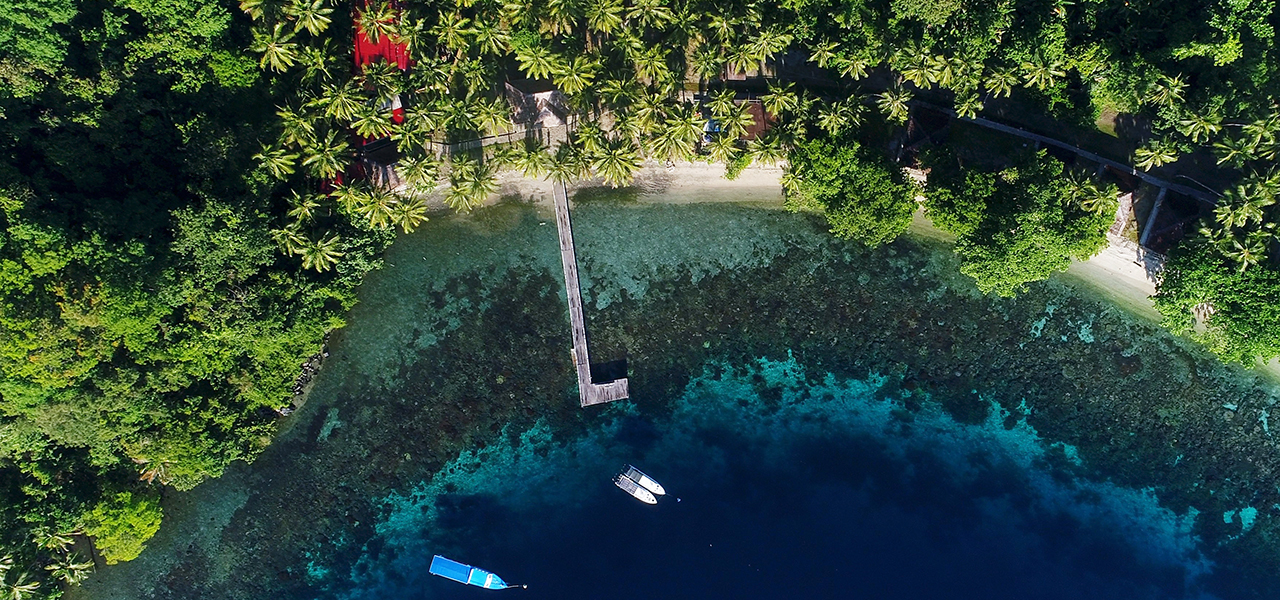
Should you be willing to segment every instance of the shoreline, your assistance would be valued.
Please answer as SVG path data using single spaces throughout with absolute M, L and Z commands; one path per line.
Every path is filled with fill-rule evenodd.
M 782 167 L 753 165 L 745 168 L 734 181 L 723 178 L 724 165 L 701 162 L 678 162 L 669 168 L 647 160 L 631 185 L 614 189 L 597 178 L 579 181 L 568 186 L 571 204 L 591 201 L 596 194 L 608 194 L 615 197 L 619 191 L 631 191 L 628 200 L 644 204 L 670 204 L 727 203 L 776 209 L 783 208 Z M 1088 261 L 1073 260 L 1068 270 L 1050 276 L 1078 288 L 1089 290 L 1133 317 L 1158 325 L 1162 319 L 1151 298 L 1156 292 L 1157 272 L 1144 259 L 1143 252 L 1130 241 L 1108 234 L 1108 244 Z M 490 206 L 503 202 L 530 202 L 549 215 L 553 210 L 551 181 L 543 179 L 531 179 L 516 171 L 505 171 L 498 176 L 499 190 L 482 206 Z M 949 244 L 954 242 L 954 236 L 935 227 L 920 208 L 914 215 L 908 234 Z M 1249 369 L 1280 385 L 1280 358 Z M 432 193 L 430 202 L 443 214 L 455 214 L 443 204 L 438 191 Z
M 717 164 L 682 162 L 669 169 L 650 162 L 641 169 L 632 185 L 615 190 L 597 179 L 581 181 L 569 186 L 571 203 L 591 201 L 596 193 L 632 192 L 628 200 L 646 204 L 732 203 L 767 208 L 783 208 L 781 177 L 784 170 L 780 167 L 751 166 L 744 170 L 736 180 L 723 179 L 724 166 Z M 1156 324 L 1161 320 L 1150 298 L 1156 291 L 1156 282 L 1136 258 L 1135 250 L 1110 238 L 1106 247 L 1087 262 L 1073 261 L 1067 272 L 1055 275 L 1096 292 L 1133 315 Z M 517 172 L 508 171 L 499 176 L 499 190 L 485 206 L 506 202 L 531 202 L 540 209 L 551 210 L 551 182 L 544 180 L 527 178 Z M 921 209 L 916 212 L 908 234 L 947 243 L 954 241 L 953 236 L 933 226 Z M 433 204 L 447 210 L 439 200 L 433 197 Z

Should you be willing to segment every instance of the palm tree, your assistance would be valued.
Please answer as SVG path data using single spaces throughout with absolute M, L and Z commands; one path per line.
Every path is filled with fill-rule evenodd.
M 291 41 L 296 34 L 292 31 L 287 30 L 284 23 L 278 23 L 267 33 L 256 27 L 253 32 L 254 40 L 250 50 L 263 54 L 260 60 L 260 67 L 278 72 L 284 72 L 296 62 L 296 52 L 297 44 Z
M 614 188 L 630 183 L 641 166 L 639 156 L 631 140 L 626 138 L 609 139 L 593 161 L 592 166 L 605 182 Z
M 1241 126 L 1241 131 L 1244 138 L 1249 140 L 1250 146 L 1255 150 L 1262 144 L 1275 141 L 1275 131 L 1277 124 L 1275 116 L 1257 120 Z
M 432 157 L 424 155 L 410 156 L 401 159 L 396 166 L 396 171 L 412 192 L 419 194 L 429 193 L 435 187 L 435 183 L 438 176 L 438 162 Z
M 645 92 L 633 78 L 617 79 L 611 78 L 605 80 L 597 88 L 597 93 L 605 104 L 615 109 L 629 105 Z
M 362 66 L 359 78 L 363 81 L 366 87 L 371 89 L 377 99 L 385 102 L 395 97 L 404 89 L 405 79 L 404 73 L 395 64 L 384 61 L 377 61 Z
M 468 38 L 473 32 L 468 26 L 471 20 L 457 13 L 450 14 L 441 14 L 439 23 L 430 31 L 442 45 L 458 54 L 469 46 Z
M 1254 232 L 1245 237 L 1243 242 L 1236 238 L 1231 238 L 1225 245 L 1223 253 L 1225 257 L 1237 263 L 1238 267 L 1238 272 L 1243 273 L 1251 266 L 1256 265 L 1266 258 L 1267 247 L 1271 240 L 1264 232 Z
M 291 190 L 291 194 L 288 200 L 290 207 L 287 215 L 299 223 L 310 221 L 314 218 L 316 210 L 320 207 L 318 196 L 311 194 L 302 195 L 295 190 Z
M 627 18 L 635 21 L 642 27 L 660 28 L 674 19 L 674 15 L 671 10 L 666 4 L 666 0 L 634 0 L 633 5 L 627 13 Z
M 44 550 L 59 552 L 66 552 L 74 541 L 74 536 L 83 533 L 79 530 L 63 532 L 48 526 L 35 527 L 31 532 L 31 537 L 36 546 Z M 0 577 L 3 577 L 3 567 L 0 567 Z
M 326 115 L 342 121 L 350 121 L 354 116 L 355 112 L 361 105 L 358 88 L 352 79 L 342 84 L 326 85 L 321 95 L 316 101 L 317 105 L 323 108 Z
M 671 75 L 667 60 L 667 53 L 657 45 L 650 47 L 643 52 L 635 56 L 633 60 L 637 76 L 654 83 L 668 80 Z
M 736 100 L 737 93 L 733 90 L 725 88 L 711 95 L 711 99 L 706 105 L 716 119 L 722 119 L 735 112 L 737 107 Z
M 406 52 L 412 55 L 420 54 L 419 48 L 429 48 L 431 43 L 435 41 L 427 30 L 425 21 L 414 17 L 407 11 L 400 11 L 393 31 L 390 35 L 393 43 L 404 46 Z
M 358 214 L 359 207 L 365 203 L 367 194 L 361 185 L 354 184 L 336 185 L 329 195 L 336 200 L 341 211 L 345 214 L 349 216 Z
M 611 35 L 622 26 L 624 6 L 621 0 L 589 0 L 585 13 L 588 27 L 599 34 L 604 36 Z
M 841 76 L 857 80 L 863 79 L 867 76 L 870 65 L 866 59 L 856 58 L 834 58 L 831 64 L 839 70 Z
M 1057 78 L 1065 77 L 1066 73 L 1061 62 L 1056 59 L 1051 60 L 1039 53 L 1033 60 L 1024 62 L 1021 66 L 1026 82 L 1042 91 L 1056 84 Z
M 26 600 L 31 597 L 39 589 L 40 585 L 39 581 L 30 581 L 30 575 L 25 572 L 20 572 L 11 582 L 6 578 L 0 581 L 3 586 L 5 600 Z
M 1226 227 L 1233 228 L 1240 228 L 1245 227 L 1254 222 L 1261 224 L 1265 221 L 1265 209 L 1276 203 L 1276 198 L 1260 185 L 1244 183 L 1227 190 L 1215 210 L 1215 215 L 1218 221 Z
M 1178 147 L 1173 141 L 1167 138 L 1161 138 L 1157 140 L 1153 140 L 1146 145 L 1138 148 L 1134 153 L 1136 166 L 1144 170 L 1148 170 L 1153 167 L 1158 167 L 1176 161 L 1179 155 Z
M 1193 143 L 1199 144 L 1207 141 L 1222 130 L 1222 118 L 1218 114 L 1204 116 L 1197 114 L 1191 114 L 1186 118 L 1179 121 L 1179 132 L 1191 139 Z
M 932 62 L 933 68 L 933 78 L 940 86 L 950 89 L 962 78 L 966 65 L 963 60 L 957 57 L 948 57 L 939 55 L 934 58 Z
M 276 115 L 280 118 L 282 128 L 281 141 L 284 145 L 305 146 L 311 143 L 314 137 L 314 125 L 310 116 L 302 112 L 295 111 L 291 108 L 285 107 L 278 107 Z
M 77 554 L 66 554 L 56 562 L 45 567 L 54 579 L 60 580 L 69 585 L 75 585 L 87 578 L 95 565 L 91 562 L 80 562 Z
M 543 44 L 522 46 L 516 50 L 516 58 L 519 64 L 519 68 L 531 79 L 546 79 L 559 70 L 563 61 Z
M 729 163 L 733 161 L 739 153 L 738 140 L 722 133 L 713 137 L 709 143 L 704 146 L 708 153 L 708 158 L 710 162 L 717 163 Z
M 464 95 L 468 97 L 491 90 L 494 86 L 495 79 L 492 68 L 493 62 L 486 60 L 478 59 L 462 59 L 457 62 L 455 73 L 461 76 Z
M 920 88 L 929 88 L 936 80 L 936 73 L 934 67 L 934 58 L 928 46 L 924 45 L 917 41 L 913 40 L 893 54 L 892 63 L 902 76 Z
M 396 145 L 397 150 L 402 154 L 408 154 L 419 153 L 429 148 L 432 138 L 429 132 L 420 126 L 418 122 L 411 121 L 407 118 L 401 123 L 393 123 L 390 138 Z
M 683 140 L 691 146 L 697 143 L 701 138 L 707 123 L 692 106 L 685 104 L 672 110 L 671 115 L 666 122 L 667 128 L 675 136 Z
M 509 168 L 513 168 L 523 160 L 525 152 L 522 148 L 514 144 L 496 144 L 486 148 L 485 155 L 482 159 L 487 163 L 491 163 L 497 172 Z
M 604 148 L 606 140 L 604 131 L 593 121 L 588 121 L 581 124 L 575 132 L 575 137 L 581 144 L 583 149 L 589 154 L 595 154 L 599 152 Z
M 510 40 L 510 35 L 508 31 L 499 25 L 491 23 L 478 17 L 472 28 L 474 45 L 482 55 L 489 55 L 500 56 L 506 53 Z
M 276 179 L 283 180 L 296 171 L 295 167 L 299 154 L 289 152 L 280 146 L 270 146 L 263 144 L 261 148 L 261 152 L 253 156 L 254 160 L 259 161 L 266 170 Z
M 1242 167 L 1244 163 L 1255 159 L 1252 145 L 1245 138 L 1227 135 L 1213 145 L 1214 151 L 1219 157 L 1217 164 L 1230 162 L 1233 166 Z
M 736 140 L 745 135 L 750 128 L 756 124 L 756 117 L 752 114 L 749 104 L 743 104 L 740 105 L 733 111 L 719 119 L 723 130 L 731 137 Z
M 836 58 L 835 52 L 839 47 L 839 43 L 826 40 L 822 42 L 813 44 L 809 46 L 811 52 L 808 61 L 817 63 L 820 68 L 825 68 L 832 59 Z
M 308 166 L 314 176 L 324 179 L 330 179 L 345 169 L 349 159 L 347 153 L 349 146 L 346 141 L 340 137 L 336 131 L 330 129 L 324 139 L 317 141 L 304 149 L 305 157 L 303 161 L 304 166 Z
M 773 115 L 780 117 L 795 110 L 799 104 L 799 100 L 796 94 L 793 90 L 793 84 L 789 82 L 784 85 L 775 85 L 771 82 L 769 85 L 769 93 L 760 98 L 761 102 L 766 110 Z
M 305 29 L 313 36 L 317 36 L 325 30 L 331 22 L 329 16 L 334 10 L 327 7 L 327 0 L 295 0 L 284 9 L 284 13 L 295 20 L 294 32 Z
M 393 223 L 401 228 L 404 233 L 411 233 L 424 222 L 428 220 L 427 215 L 429 208 L 425 199 L 419 196 L 414 196 L 407 198 L 403 198 L 397 205 L 392 216 Z
M 540 3 L 543 9 L 539 27 L 539 31 L 549 34 L 554 37 L 567 35 L 573 31 L 579 14 L 578 3 L 574 0 L 545 0 Z
M 504 98 L 497 98 L 491 101 L 476 101 L 473 121 L 489 135 L 497 135 L 510 129 L 512 125 L 509 106 Z
M 334 235 L 326 238 L 314 240 L 304 240 L 304 244 L 300 247 L 296 253 L 301 255 L 304 269 L 313 269 L 320 273 L 326 271 L 336 264 L 345 253 L 338 250 L 340 246 L 340 236 Z
M 559 184 L 566 184 L 589 175 L 589 166 L 582 153 L 576 146 L 568 143 L 561 142 L 558 146 L 549 163 L 546 170 L 547 177 Z
M 793 39 L 792 35 L 775 28 L 770 28 L 757 34 L 747 46 L 753 56 L 759 61 L 767 60 L 788 47 Z
M 633 113 L 635 120 L 639 125 L 640 129 L 646 132 L 651 132 L 655 130 L 658 123 L 662 121 L 666 106 L 667 98 L 661 94 L 649 93 L 640 96 L 635 103 Z
M 855 127 L 860 125 L 862 121 L 863 106 L 859 97 L 855 96 L 845 101 L 837 101 L 820 104 L 817 125 L 829 135 L 833 137 L 837 136 L 848 127 Z
M 719 48 L 711 45 L 702 45 L 690 56 L 690 66 L 694 74 L 699 78 L 699 82 L 705 82 L 713 80 L 720 76 L 724 68 L 725 61 Z
M 674 128 L 666 126 L 650 142 L 650 156 L 670 161 L 683 160 L 690 160 L 695 154 L 694 145 L 678 134 Z
M 485 163 L 470 159 L 462 159 L 454 162 L 449 175 L 450 187 L 445 197 L 445 202 L 458 212 L 465 212 L 479 206 L 493 193 L 497 190 L 496 171 L 490 163 Z
M 786 158 L 786 150 L 780 137 L 773 130 L 748 142 L 747 151 L 753 162 L 768 165 L 774 165 Z
M 976 118 L 978 113 L 983 110 L 984 104 L 976 92 L 976 90 L 957 94 L 955 105 L 956 114 L 961 118 L 973 119 Z
M 751 51 L 747 46 L 743 45 L 731 48 L 727 56 L 727 66 L 735 72 L 744 73 L 759 64 L 758 58 Z
M 390 114 L 371 105 L 364 105 L 356 112 L 354 120 L 350 124 L 356 134 L 369 139 L 380 139 L 391 135 L 393 128 L 393 122 Z
M 522 173 L 525 177 L 536 178 L 546 175 L 551 167 L 552 159 L 551 155 L 547 152 L 547 148 L 536 142 L 528 142 L 513 163 Z
M 585 55 L 579 55 L 571 61 L 566 62 L 555 72 L 553 82 L 563 93 L 570 95 L 576 95 L 587 89 L 591 84 L 596 75 L 599 68 L 599 63 Z
M 717 12 L 710 15 L 708 23 L 708 28 L 720 43 L 720 45 L 728 45 L 728 42 L 733 39 L 736 33 L 740 30 L 741 22 L 732 16 Z
M 399 200 L 395 195 L 384 189 L 374 186 L 363 198 L 361 204 L 356 207 L 356 213 L 368 219 L 370 227 L 380 229 L 386 229 L 391 225 Z
M 895 84 L 877 96 L 877 104 L 889 121 L 905 125 L 909 116 L 909 103 L 913 97 L 912 93 L 898 84 Z
M 1156 105 L 1170 107 L 1182 102 L 1184 93 L 1188 85 L 1180 74 L 1176 76 L 1161 75 L 1157 82 L 1153 83 L 1148 91 L 1146 100 Z
M 1010 97 L 1013 87 L 1018 84 L 1018 76 L 1015 70 L 1011 68 L 999 67 L 994 67 L 988 73 L 983 83 L 986 89 L 995 97 Z
M 307 243 L 306 238 L 300 233 L 297 223 L 292 223 L 284 228 L 271 230 L 270 233 L 274 240 L 285 253 L 291 255 L 298 254 L 303 246 Z M 149 474 L 154 471 L 148 471 Z
M 416 92 L 431 95 L 439 95 L 448 94 L 451 90 L 454 65 L 439 59 L 428 57 L 423 57 L 414 66 L 409 75 L 409 84 L 408 88 Z
M 928 89 L 936 82 L 936 72 L 932 61 L 925 59 L 921 59 L 906 63 L 900 70 L 902 77 L 911 82 L 919 88 Z
M 1077 205 L 1087 212 L 1102 213 L 1115 209 L 1117 191 L 1114 185 L 1108 186 L 1099 186 L 1091 174 L 1082 169 L 1072 169 L 1066 173 L 1064 180 L 1066 195 L 1064 202 Z
M 306 85 L 319 81 L 328 81 L 333 77 L 330 71 L 332 54 L 329 52 L 330 40 L 326 39 L 321 43 L 321 47 L 307 46 L 302 47 L 299 51 L 298 62 L 303 66 L 302 82 Z
M 278 0 L 240 0 L 238 7 L 255 21 L 263 18 L 269 15 L 274 16 L 280 8 Z
M 613 49 L 627 59 L 634 61 L 635 57 L 644 52 L 648 45 L 632 28 L 622 28 L 616 35 L 611 42 Z
M 358 28 L 374 43 L 378 43 L 382 36 L 394 37 L 396 33 L 395 11 L 387 0 L 381 0 L 374 2 L 366 2 L 362 8 L 358 10 L 356 20 Z

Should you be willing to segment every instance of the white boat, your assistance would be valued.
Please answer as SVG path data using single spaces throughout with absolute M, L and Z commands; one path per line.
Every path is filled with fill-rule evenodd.
M 665 495 L 665 490 L 662 485 L 652 478 L 635 467 L 627 464 L 622 472 L 624 476 L 636 482 L 638 485 L 651 492 L 656 496 L 660 496 Z
M 621 474 L 614 477 L 615 485 L 635 498 L 648 504 L 657 504 L 657 498 L 648 490 L 639 486 L 637 482 Z

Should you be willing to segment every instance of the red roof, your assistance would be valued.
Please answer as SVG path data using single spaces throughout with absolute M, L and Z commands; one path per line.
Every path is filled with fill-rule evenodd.
M 356 32 L 354 54 L 355 62 L 358 67 L 375 62 L 379 59 L 395 64 L 402 70 L 407 69 L 411 63 L 407 44 L 396 44 L 386 35 L 379 36 L 378 42 L 374 43 L 365 32 L 360 29 L 358 17 L 354 22 Z

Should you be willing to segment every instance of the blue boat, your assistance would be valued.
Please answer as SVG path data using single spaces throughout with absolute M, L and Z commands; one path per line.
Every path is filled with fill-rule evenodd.
M 487 589 L 527 588 L 527 585 L 516 585 L 508 584 L 499 577 L 493 573 L 458 562 L 439 555 L 434 555 L 429 569 L 430 573 L 458 582 Z

